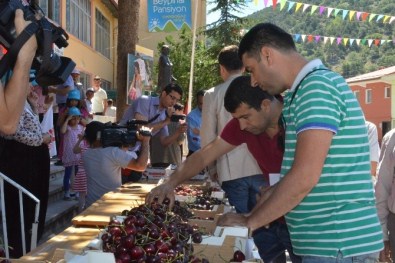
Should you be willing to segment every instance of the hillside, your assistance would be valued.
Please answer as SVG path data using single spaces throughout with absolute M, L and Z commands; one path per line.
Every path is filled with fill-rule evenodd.
M 372 39 L 395 40 L 395 20 L 390 24 L 381 21 L 377 22 L 374 18 L 371 22 L 343 19 L 340 14 L 335 17 L 331 16 L 328 18 L 326 14 L 320 15 L 316 12 L 311 15 L 310 8 L 303 12 L 299 11 L 295 13 L 295 7 L 289 12 L 287 11 L 288 3 L 286 7 L 280 11 L 279 4 L 275 10 L 271 7 L 257 12 L 247 17 L 245 27 L 249 28 L 257 23 L 264 22 L 271 22 L 281 27 L 292 34 L 299 34 L 360 39 Z M 377 46 L 373 44 L 369 47 L 367 44 L 353 45 L 337 45 L 336 40 L 331 45 L 328 41 L 325 45 L 321 40 L 318 44 L 313 41 L 309 43 L 297 43 L 298 50 L 306 57 L 310 59 L 319 57 L 329 68 L 342 74 L 347 78 L 386 67 L 395 66 L 395 44 L 392 42 Z M 391 16 L 395 16 L 395 1 L 391 0 L 302 0 L 303 4 L 319 5 L 344 10 L 351 10 Z

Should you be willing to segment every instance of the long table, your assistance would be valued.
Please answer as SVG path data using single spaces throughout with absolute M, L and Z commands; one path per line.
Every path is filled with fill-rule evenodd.
M 36 261 L 46 261 L 54 263 L 58 261 L 53 261 L 54 255 L 57 249 L 70 250 L 78 252 L 82 251 L 89 243 L 97 237 L 100 232 L 109 222 L 112 217 L 116 215 L 120 215 L 123 210 L 132 208 L 144 203 L 145 197 L 157 184 L 158 180 L 149 180 L 142 183 L 132 183 L 126 184 L 114 191 L 107 193 L 99 200 L 94 203 L 81 213 L 72 219 L 72 225 L 59 234 L 55 236 L 20 258 L 21 260 Z M 189 181 L 184 184 L 202 184 L 202 181 Z
M 146 195 L 152 188 L 156 186 L 157 181 L 147 181 L 147 183 L 135 183 L 125 184 L 116 190 L 103 195 L 101 199 L 97 201 L 77 216 L 72 221 L 72 225 L 59 234 L 55 236 L 20 258 L 22 260 L 26 260 L 30 261 L 35 260 L 47 261 L 52 262 L 56 249 L 60 248 L 65 250 L 82 251 L 91 241 L 97 237 L 101 230 L 110 220 L 115 215 L 119 215 L 122 211 L 139 205 L 143 203 Z

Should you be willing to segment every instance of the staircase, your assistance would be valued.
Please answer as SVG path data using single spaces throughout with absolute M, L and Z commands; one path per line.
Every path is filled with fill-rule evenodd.
M 64 201 L 63 198 L 63 184 L 64 166 L 55 166 L 54 163 L 56 161 L 51 160 L 50 182 L 49 187 L 49 195 L 47 211 L 45 223 L 44 233 L 40 240 L 38 241 L 38 245 L 44 243 L 49 239 L 63 231 L 67 227 L 71 226 L 71 219 L 78 214 L 78 200 Z

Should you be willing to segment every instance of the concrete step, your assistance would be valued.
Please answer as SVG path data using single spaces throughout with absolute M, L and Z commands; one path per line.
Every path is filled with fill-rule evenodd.
M 78 201 L 76 200 L 64 201 L 62 198 L 61 200 L 55 201 L 48 204 L 45 224 L 44 233 L 42 237 L 39 242 L 39 244 L 46 242 L 49 239 L 58 234 L 71 225 L 71 221 L 73 217 L 75 217 L 78 213 Z
M 62 200 L 64 195 L 63 188 L 63 178 L 60 177 L 60 178 L 55 179 L 50 181 L 49 186 L 49 193 L 48 204 L 50 204 L 59 200 Z

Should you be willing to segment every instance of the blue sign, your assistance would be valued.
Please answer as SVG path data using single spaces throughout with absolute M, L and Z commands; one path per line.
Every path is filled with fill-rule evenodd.
M 190 31 L 192 27 L 191 10 L 191 0 L 148 0 L 147 8 L 148 18 L 148 26 L 149 32 L 171 32 L 180 30 L 184 28 Z

